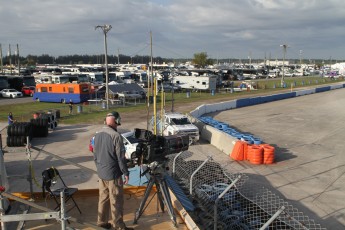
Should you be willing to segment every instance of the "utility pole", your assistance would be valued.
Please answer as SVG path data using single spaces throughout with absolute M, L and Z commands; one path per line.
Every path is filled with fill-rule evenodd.
M 171 112 L 174 112 L 174 75 L 172 78 L 172 89 L 171 94 L 172 92 L 171 96 L 172 94 L 172 101 L 171 108 Z
M 117 54 L 118 62 L 119 67 L 120 65 L 119 52 L 119 47 L 118 49 L 118 56 Z
M 18 76 L 20 76 L 20 61 L 19 50 L 19 46 L 17 43 L 17 53 L 18 67 Z
M 251 67 L 251 58 L 252 54 L 250 50 L 249 54 L 249 58 L 248 56 L 249 60 L 249 68 L 250 74 L 250 78 L 252 78 Z
M 109 87 L 108 83 L 109 79 L 108 67 L 107 52 L 107 33 L 111 30 L 112 26 L 110 25 L 105 25 L 101 26 L 99 25 L 95 27 L 95 30 L 99 28 L 103 31 L 104 35 L 104 40 L 105 58 L 106 76 L 106 108 L 108 111 L 109 107 Z
M 153 56 L 152 47 L 152 31 L 150 31 L 150 54 L 151 58 L 148 78 L 147 93 L 147 129 L 149 129 L 150 104 L 151 94 L 152 96 L 153 99 L 153 84 L 154 79 L 153 76 L 153 59 L 152 54 Z M 156 119 L 156 117 L 153 118 Z M 152 84 L 152 87 L 151 85 Z
M 10 75 L 12 75 L 12 69 L 11 54 L 11 46 L 9 43 L 9 48 L 8 55 L 9 59 L 10 71 Z
M 3 73 L 3 59 L 2 50 L 2 46 L 0 43 L 0 72 Z
M 285 68 L 285 64 L 286 50 L 288 46 L 285 44 L 284 45 L 280 45 L 282 48 L 283 46 L 283 65 L 281 82 L 281 86 L 284 87 L 284 82 Z
M 150 53 L 151 59 L 151 76 L 153 80 L 153 57 L 152 42 L 152 31 L 150 31 L 150 51 L 151 55 Z M 151 87 L 152 91 L 152 96 L 153 94 L 153 87 Z

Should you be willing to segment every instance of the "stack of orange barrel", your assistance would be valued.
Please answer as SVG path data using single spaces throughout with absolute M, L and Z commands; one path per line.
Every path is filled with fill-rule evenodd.
M 263 164 L 273 164 L 274 162 L 275 156 L 274 158 L 275 149 L 274 147 L 268 144 L 252 145 L 247 144 L 247 142 L 243 141 L 237 141 L 230 156 L 233 159 L 238 161 L 247 160 L 251 163 L 256 165 Z

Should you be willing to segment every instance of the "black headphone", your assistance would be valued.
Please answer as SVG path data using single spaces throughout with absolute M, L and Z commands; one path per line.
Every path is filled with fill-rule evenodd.
M 121 125 L 121 117 L 119 116 L 120 117 L 115 117 L 115 122 L 118 124 L 116 125 Z
M 106 115 L 109 116 L 113 116 L 115 119 L 115 121 L 117 125 L 121 125 L 121 118 L 118 112 L 114 111 L 115 112 L 112 112 Z

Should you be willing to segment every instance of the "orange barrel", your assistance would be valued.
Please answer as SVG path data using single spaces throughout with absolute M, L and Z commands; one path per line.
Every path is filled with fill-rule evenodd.
M 247 158 L 246 158 L 249 162 L 251 159 L 253 148 L 257 148 L 261 146 L 257 145 L 253 144 L 254 145 L 248 145 L 247 150 Z
M 250 155 L 249 153 L 250 157 L 250 163 L 255 164 L 262 164 L 263 162 L 263 148 L 260 146 L 256 145 L 252 145 L 251 148 Z
M 236 142 L 231 154 L 230 155 L 231 158 L 235 160 L 242 161 L 244 157 L 244 143 L 242 141 L 238 141 Z
M 248 145 L 247 150 L 246 160 L 250 161 L 251 157 L 251 153 L 253 145 Z
M 247 160 L 248 158 L 248 149 L 250 145 L 245 141 L 241 141 L 243 142 L 243 153 L 244 151 L 243 156 L 243 160 Z
M 266 164 L 270 164 L 274 163 L 274 158 L 275 158 L 274 154 L 275 152 L 275 148 L 273 146 L 269 145 L 266 145 L 262 148 L 264 149 L 263 158 L 263 163 Z

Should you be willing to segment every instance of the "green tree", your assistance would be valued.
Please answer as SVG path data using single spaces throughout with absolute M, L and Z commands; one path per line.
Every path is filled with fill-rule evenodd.
M 208 65 L 213 64 L 213 61 L 212 60 L 208 58 L 208 56 L 206 52 L 202 52 L 200 53 L 196 53 L 194 54 L 194 58 L 192 62 L 199 67 L 206 67 Z

